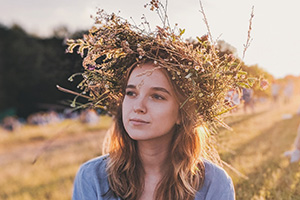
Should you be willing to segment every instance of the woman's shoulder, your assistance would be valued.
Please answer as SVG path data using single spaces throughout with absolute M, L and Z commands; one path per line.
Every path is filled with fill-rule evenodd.
M 211 183 L 215 182 L 215 181 L 219 183 L 231 183 L 232 181 L 230 177 L 224 169 L 218 165 L 215 164 L 209 161 L 205 160 L 204 162 L 205 168 L 205 180 Z M 216 177 L 218 178 L 216 181 Z
M 204 162 L 205 168 L 205 174 L 204 183 L 200 190 L 198 192 L 196 196 L 196 200 L 199 199 L 218 199 L 231 200 L 235 199 L 235 195 L 234 188 L 232 180 L 225 170 L 219 166 L 209 161 L 205 160 Z
M 106 168 L 107 162 L 109 158 L 109 155 L 103 155 L 98 157 L 97 157 L 90 160 L 86 162 L 81 165 L 78 173 L 83 174 L 86 176 L 89 176 L 101 178 L 106 178 L 107 174 L 106 172 Z
M 90 160 L 81 165 L 77 173 L 74 181 L 73 200 L 94 199 L 102 199 L 102 195 L 107 193 L 108 190 L 109 192 L 109 186 L 107 178 L 106 168 L 109 157 L 108 155 L 104 155 Z
M 82 166 L 93 166 L 106 165 L 108 158 L 109 160 L 109 156 L 108 154 L 104 154 L 106 155 L 99 156 L 91 159 L 82 164 Z

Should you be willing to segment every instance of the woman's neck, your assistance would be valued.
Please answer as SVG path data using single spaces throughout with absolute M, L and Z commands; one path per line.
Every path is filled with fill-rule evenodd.
M 150 147 L 144 148 L 146 147 L 140 147 L 144 145 L 142 144 L 143 145 L 139 145 L 139 150 L 141 162 L 145 171 L 145 174 L 150 174 L 157 173 L 161 174 L 163 171 L 165 164 L 166 166 L 166 161 L 169 150 L 165 148 L 163 149 L 160 147 Z
M 143 178 L 144 182 L 144 189 L 140 196 L 139 200 L 154 200 L 155 191 L 157 186 L 161 180 L 167 169 L 169 153 L 170 151 L 170 146 L 173 134 L 167 134 L 162 137 L 154 139 L 155 140 L 139 141 L 137 142 L 140 159 L 142 165 L 145 173 Z
M 167 161 L 167 159 L 169 155 L 169 151 L 170 143 L 172 138 L 170 137 L 163 137 L 165 138 L 160 138 L 160 140 L 150 141 L 138 141 L 138 148 L 139 154 L 145 173 L 145 175 L 155 175 L 153 174 L 159 175 L 164 174 L 164 170 L 166 169 Z

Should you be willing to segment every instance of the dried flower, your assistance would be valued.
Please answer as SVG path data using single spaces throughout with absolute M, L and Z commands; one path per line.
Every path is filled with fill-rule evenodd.
M 90 70 L 91 71 L 95 69 L 95 66 L 90 64 L 87 65 L 89 71 Z
M 124 77 L 130 66 L 140 66 L 149 61 L 153 61 L 154 65 L 160 65 L 156 68 L 164 68 L 172 75 L 171 78 L 184 92 L 189 100 L 193 101 L 198 109 L 197 112 L 201 114 L 203 122 L 215 123 L 214 119 L 222 110 L 227 109 L 224 100 L 226 92 L 231 88 L 235 88 L 247 83 L 247 78 L 241 75 L 238 60 L 234 60 L 233 56 L 220 56 L 217 47 L 213 47 L 208 40 L 207 36 L 197 37 L 198 42 L 190 42 L 181 40 L 181 35 L 184 29 L 180 29 L 178 33 L 167 26 L 163 28 L 159 27 L 153 32 L 148 32 L 134 25 L 129 24 L 129 22 L 114 14 L 106 14 L 103 10 L 99 10 L 97 20 L 97 27 L 95 26 L 89 30 L 89 34 L 85 35 L 83 39 L 71 40 L 67 40 L 67 52 L 72 53 L 74 48 L 78 46 L 78 53 L 85 56 L 83 60 L 83 64 L 85 71 L 82 75 L 83 79 L 80 84 L 79 88 L 87 92 L 91 95 L 90 102 L 114 114 L 122 96 L 122 87 L 124 83 Z M 158 0 L 151 0 L 151 9 L 158 9 Z M 266 86 L 265 82 L 261 80 L 261 86 Z M 198 71 L 207 73 L 198 73 Z M 181 106 L 185 106 L 183 102 Z
M 269 87 L 269 83 L 266 79 L 262 79 L 261 81 L 260 79 L 260 87 L 264 90 L 265 90 Z
M 198 65 L 193 68 L 197 71 L 200 69 L 200 65 L 199 67 Z

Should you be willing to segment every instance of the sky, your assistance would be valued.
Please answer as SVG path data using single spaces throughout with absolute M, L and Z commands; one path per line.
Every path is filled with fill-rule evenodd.
M 202 0 L 202 1 L 213 39 L 223 40 L 236 48 L 238 56 L 242 57 L 245 43 L 247 39 L 250 15 L 254 5 L 254 17 L 252 21 L 252 25 L 251 36 L 252 40 L 249 48 L 247 49 L 244 61 L 248 66 L 257 65 L 272 75 L 276 78 L 282 78 L 287 75 L 300 76 L 300 65 L 298 59 L 300 55 L 300 26 L 298 21 L 300 18 L 300 0 L 287 0 L 283 1 L 275 0 Z M 13 24 L 18 24 L 29 33 L 46 37 L 53 33 L 53 29 L 62 26 L 66 26 L 70 31 L 83 30 L 87 30 L 92 26 L 94 21 L 89 17 L 95 15 L 98 8 L 104 9 L 107 13 L 115 12 L 128 19 L 132 18 L 136 24 L 140 24 L 142 15 L 145 14 L 153 29 L 161 23 L 159 19 L 155 13 L 144 7 L 144 5 L 151 0 L 53 0 L 49 1 L 43 0 L 0 0 L 0 23 L 10 27 Z M 207 33 L 207 29 L 203 20 L 203 16 L 200 12 L 200 7 L 199 0 L 168 0 L 168 14 L 171 26 L 177 23 L 179 27 L 186 30 L 184 34 L 185 38 L 201 36 Z

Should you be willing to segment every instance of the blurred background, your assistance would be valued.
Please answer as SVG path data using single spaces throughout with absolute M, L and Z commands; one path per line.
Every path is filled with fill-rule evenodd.
M 97 0 L 57 0 L 49 1 L 27 0 L 0 0 L 0 199 L 71 199 L 73 178 L 80 164 L 89 159 L 101 154 L 102 143 L 105 133 L 111 122 L 111 118 L 99 115 L 100 111 L 90 110 L 71 110 L 70 105 L 74 97 L 57 89 L 56 84 L 75 91 L 81 77 L 76 77 L 72 83 L 67 80 L 71 75 L 82 70 L 81 64 L 82 58 L 76 54 L 66 54 L 65 38 L 81 38 L 93 24 L 90 14 L 94 16 L 98 7 L 106 11 L 118 13 L 135 23 L 139 24 L 144 13 L 153 30 L 160 22 L 155 13 L 144 7 L 148 1 L 130 0 L 126 1 L 116 0 L 109 1 Z M 231 166 L 226 169 L 233 178 L 237 193 L 237 199 L 300 199 L 300 170 L 299 163 L 291 165 L 282 155 L 286 150 L 291 149 L 300 121 L 300 70 L 298 58 L 300 54 L 299 45 L 300 28 L 297 23 L 300 3 L 295 0 L 288 0 L 283 3 L 269 0 L 264 1 L 252 0 L 240 1 L 202 0 L 213 38 L 219 40 L 218 44 L 223 53 L 232 53 L 241 60 L 248 33 L 251 10 L 254 5 L 254 17 L 252 22 L 251 43 L 243 60 L 243 69 L 251 76 L 261 77 L 263 81 L 256 84 L 252 90 L 239 94 L 233 102 L 236 106 L 224 120 L 232 127 L 233 131 L 220 129 L 220 133 L 217 137 L 221 156 Z M 178 22 L 179 27 L 187 29 L 184 35 L 186 39 L 207 34 L 207 28 L 202 19 L 199 1 L 195 0 L 181 1 L 168 1 L 168 9 L 171 26 Z M 233 98 L 235 91 L 230 91 L 228 98 Z

